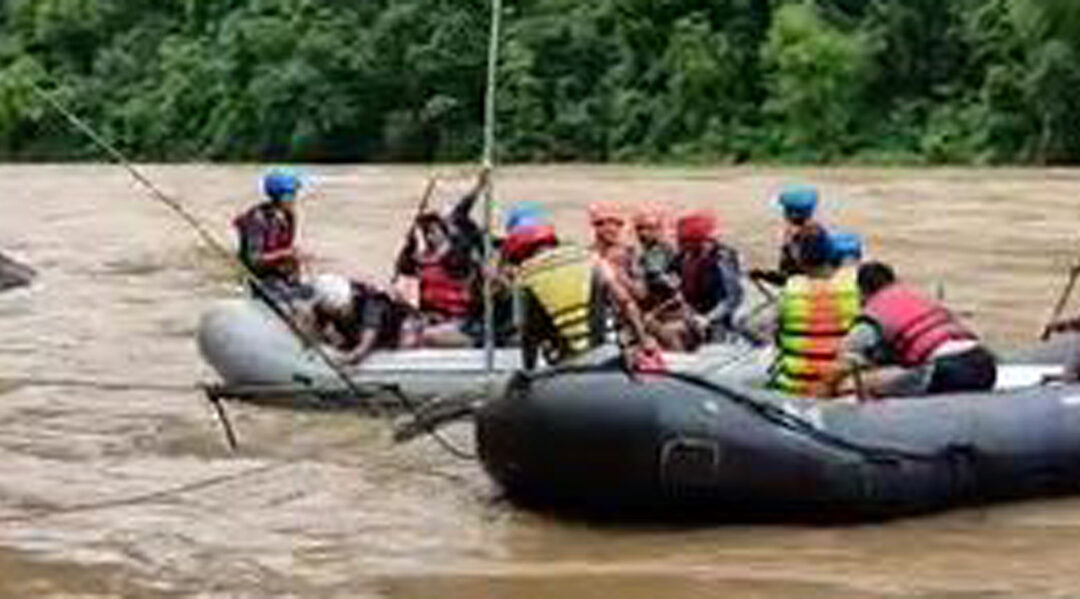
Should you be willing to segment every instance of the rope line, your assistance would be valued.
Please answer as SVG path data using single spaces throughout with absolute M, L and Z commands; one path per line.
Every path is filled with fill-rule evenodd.
M 109 155 L 112 160 L 124 168 L 149 191 L 152 197 L 164 203 L 193 228 L 204 242 L 221 256 L 252 285 L 257 294 L 300 341 L 314 352 L 361 402 L 365 401 L 360 390 L 339 364 L 309 335 L 300 327 L 290 315 L 287 308 L 282 307 L 249 267 L 234 255 L 210 233 L 195 216 L 188 212 L 180 202 L 166 194 L 128 160 L 119 150 L 100 135 L 88 124 L 32 80 L 28 81 L 33 91 L 61 114 L 74 126 L 86 135 Z M 387 419 L 391 416 L 374 402 L 370 402 L 371 413 L 381 418 Z
M 482 161 L 482 167 L 488 174 L 484 198 L 484 218 L 485 234 L 483 240 L 483 291 L 484 351 L 485 371 L 490 385 L 494 368 L 494 297 L 492 276 L 493 264 L 493 247 L 492 242 L 493 230 L 494 194 L 493 172 L 495 161 L 495 103 L 502 5 L 501 0 L 492 0 L 490 30 L 487 63 L 487 74 L 484 109 L 484 143 Z

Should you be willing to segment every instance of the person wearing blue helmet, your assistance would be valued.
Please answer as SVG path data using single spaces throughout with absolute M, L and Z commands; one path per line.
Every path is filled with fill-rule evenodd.
M 818 191 L 815 187 L 799 185 L 783 188 L 778 197 L 778 203 L 783 212 L 785 224 L 778 268 L 770 271 L 758 269 L 751 270 L 749 274 L 753 278 L 781 287 L 791 275 L 807 273 L 807 267 L 800 254 L 800 248 L 805 247 L 803 240 L 808 237 L 815 237 L 825 234 L 825 230 L 814 218 L 819 199 Z
M 275 292 L 285 293 L 300 284 L 300 262 L 295 243 L 296 221 L 295 202 L 302 183 L 295 173 L 282 169 L 273 169 L 262 178 L 262 187 L 266 200 L 247 210 L 233 221 L 239 239 L 238 257 L 258 280 Z
M 528 226 L 539 226 L 550 222 L 550 214 L 547 208 L 539 202 L 533 201 L 523 201 L 517 203 L 510 207 L 504 218 L 504 228 L 507 234 L 517 227 Z
M 862 258 L 863 253 L 861 237 L 856 233 L 849 231 L 833 231 L 829 233 L 829 240 L 831 261 L 834 266 L 841 267 L 858 263 Z

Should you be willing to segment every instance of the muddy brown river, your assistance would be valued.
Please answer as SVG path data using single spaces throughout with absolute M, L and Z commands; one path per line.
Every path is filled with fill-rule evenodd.
M 239 291 L 229 271 L 183 221 L 145 193 L 123 169 L 105 165 L 0 166 L 0 250 L 34 266 L 40 274 L 33 287 L 0 295 L 0 598 L 229 597 L 652 598 L 1016 598 L 1080 596 L 1080 499 L 1029 501 L 859 527 L 598 525 L 519 510 L 504 503 L 476 464 L 451 458 L 426 439 L 394 447 L 384 423 L 340 414 L 295 413 L 230 404 L 242 448 L 230 455 L 208 404 L 193 386 L 214 376 L 198 357 L 192 338 L 201 309 Z M 810 182 L 822 188 L 824 221 L 864 232 L 870 255 L 893 263 L 901 275 L 944 297 L 996 346 L 1017 345 L 1035 338 L 1080 251 L 1080 172 L 1063 170 L 803 170 L 540 167 L 500 170 L 497 181 L 499 199 L 549 202 L 564 233 L 580 239 L 586 230 L 583 207 L 593 199 L 664 203 L 674 208 L 712 206 L 723 215 L 726 238 L 742 250 L 747 265 L 769 265 L 775 258 L 780 221 L 769 197 L 785 182 Z M 302 244 L 313 256 L 313 269 L 385 277 L 428 174 L 444 177 L 436 198 L 447 204 L 469 184 L 456 167 L 312 167 L 302 206 Z M 231 246 L 230 219 L 257 196 L 258 166 L 145 166 L 148 177 L 182 201 L 218 238 Z M 114 384 L 97 388 L 60 385 L 78 381 Z M 470 441 L 468 429 L 451 431 L 460 443 Z

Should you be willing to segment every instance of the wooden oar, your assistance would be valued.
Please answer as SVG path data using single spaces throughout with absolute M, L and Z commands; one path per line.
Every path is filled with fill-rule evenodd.
M 412 238 L 416 231 L 418 219 L 427 211 L 429 203 L 437 184 L 437 177 L 432 176 L 427 179 L 425 187 L 413 219 L 410 224 L 404 239 L 404 243 L 408 245 L 408 240 Z M 391 287 L 395 284 L 402 274 L 396 268 L 391 280 Z
M 1040 337 L 1042 341 L 1048 340 L 1052 332 L 1051 327 L 1060 317 L 1070 297 L 1071 297 L 1077 281 L 1078 276 L 1080 276 L 1080 263 L 1071 267 L 1069 277 L 1065 286 L 1061 294 L 1058 299 L 1053 312 L 1050 318 L 1044 327 Z

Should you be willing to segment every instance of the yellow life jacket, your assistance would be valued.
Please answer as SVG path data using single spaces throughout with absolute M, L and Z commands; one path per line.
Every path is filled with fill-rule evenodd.
M 844 337 L 851 328 L 860 310 L 860 299 L 855 270 L 846 266 L 827 278 L 815 278 L 804 275 L 790 276 L 780 296 L 777 341 L 778 358 L 773 367 L 770 387 L 793 395 L 824 397 L 823 379 L 838 367 L 840 347 Z
M 561 339 L 565 355 L 557 356 L 561 359 L 587 351 L 592 346 L 591 301 L 593 294 L 593 263 L 589 254 L 579 249 L 567 246 L 543 252 L 522 264 L 518 277 L 519 284 L 530 291 L 554 325 Z

